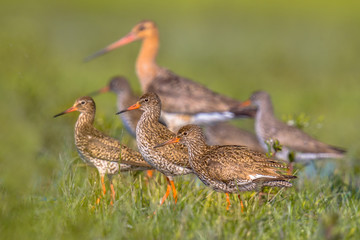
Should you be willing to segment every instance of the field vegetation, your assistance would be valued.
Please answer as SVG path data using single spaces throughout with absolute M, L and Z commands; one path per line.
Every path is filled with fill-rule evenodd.
M 194 1 L 166 2 L 158 0 L 148 1 L 86 1 L 2 0 L 0 10 L 0 53 L 1 65 L 0 76 L 1 140 L 0 161 L 0 239 L 250 239 L 360 239 L 360 234 L 360 132 L 359 128 L 360 118 L 360 5 L 358 1 L 228 1 Z M 87 94 L 105 85 L 113 75 L 123 75 L 128 77 L 134 89 L 140 93 L 140 87 L 134 71 L 134 65 L 140 43 L 134 43 L 88 63 L 82 63 L 83 58 L 125 35 L 139 20 L 150 19 L 156 21 L 160 29 L 161 47 L 157 62 L 179 74 L 197 81 L 216 91 L 241 100 L 248 98 L 253 91 L 261 89 L 270 92 L 274 103 L 276 115 L 283 120 L 293 120 L 311 135 L 325 142 L 348 149 L 347 156 L 341 160 L 326 160 L 313 163 L 306 167 L 298 166 L 293 188 L 284 190 L 268 189 L 265 196 L 259 197 L 257 193 L 244 193 L 245 212 L 241 214 L 239 202 L 235 196 L 231 196 L 232 206 L 227 213 L 225 195 L 213 192 L 192 176 L 179 177 L 174 180 L 179 192 L 179 202 L 175 205 L 172 198 L 161 208 L 158 202 L 165 191 L 165 181 L 159 173 L 147 182 L 144 173 L 126 173 L 115 178 L 116 200 L 114 207 L 110 207 L 108 198 L 95 205 L 96 198 L 100 192 L 99 177 L 94 169 L 86 167 L 79 158 L 74 145 L 73 132 L 77 112 L 53 120 L 53 115 L 71 106 L 76 98 Z M 96 127 L 131 146 L 135 146 L 116 115 L 115 95 L 109 94 L 95 97 L 97 108 Z M 233 121 L 236 125 L 253 131 L 253 119 Z

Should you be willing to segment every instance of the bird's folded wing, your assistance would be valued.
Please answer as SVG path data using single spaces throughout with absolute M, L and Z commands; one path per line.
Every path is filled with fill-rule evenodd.
M 260 178 L 275 178 L 281 175 L 277 172 L 282 168 L 286 168 L 278 161 L 266 158 L 264 154 L 252 151 L 245 147 L 237 146 L 214 146 L 214 148 L 217 148 L 215 152 L 217 157 L 215 158 L 210 155 L 206 156 L 205 162 L 209 176 L 214 177 L 222 181 L 226 182 L 234 180 L 251 181 Z
M 164 70 L 163 73 L 156 77 L 152 84 L 149 86 L 148 91 L 156 92 L 162 100 L 162 110 L 169 112 L 178 112 L 190 114 L 201 112 L 220 112 L 227 111 L 236 105 L 240 105 L 240 101 L 235 100 L 223 95 L 217 93 L 200 84 L 176 75 L 168 70 Z M 179 101 L 179 99 L 183 99 L 183 101 Z M 186 100 L 191 98 L 191 101 Z
M 94 139 L 90 139 L 87 143 L 86 149 L 84 151 L 88 153 L 91 157 L 102 160 L 119 162 L 120 160 L 120 154 L 121 150 L 120 146 L 116 147 L 117 146 L 106 144 L 105 142 L 98 140 L 100 139 L 92 138 Z

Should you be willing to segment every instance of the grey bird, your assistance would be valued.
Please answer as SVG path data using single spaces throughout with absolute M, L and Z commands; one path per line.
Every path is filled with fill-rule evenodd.
M 179 76 L 167 69 L 160 66 L 156 63 L 156 58 L 159 46 L 159 32 L 155 22 L 146 20 L 141 22 L 134 26 L 130 33 L 112 44 L 85 59 L 87 61 L 111 51 L 117 48 L 138 40 L 142 40 L 142 46 L 136 62 L 136 72 L 141 84 L 143 93 L 149 92 L 153 92 L 157 93 L 163 103 L 162 110 L 162 116 L 167 126 L 175 132 L 179 127 L 189 123 L 200 124 L 229 120 L 238 117 L 253 117 L 255 113 L 255 109 L 244 109 L 241 105 L 240 101 L 215 92 L 205 86 L 183 77 Z
M 257 108 L 257 112 L 255 118 L 255 129 L 258 139 L 265 151 L 269 148 L 266 143 L 270 141 L 270 144 L 276 140 L 278 140 L 283 149 L 275 154 L 278 159 L 289 160 L 289 157 L 294 159 L 297 162 L 307 162 L 314 159 L 333 158 L 343 158 L 345 153 L 343 149 L 329 145 L 315 139 L 296 127 L 287 125 L 286 123 L 282 122 L 275 117 L 272 102 L 269 94 L 264 91 L 258 91 L 253 93 L 249 100 L 244 102 L 242 106 L 251 105 L 255 105 Z

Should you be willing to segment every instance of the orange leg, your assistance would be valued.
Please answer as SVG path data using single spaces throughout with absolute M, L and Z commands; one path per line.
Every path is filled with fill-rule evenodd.
M 166 176 L 166 178 L 168 183 L 167 184 L 167 190 L 165 194 L 162 198 L 160 204 L 161 205 L 163 204 L 169 195 L 170 193 L 171 188 L 170 181 Z
M 175 205 L 177 202 L 177 192 L 175 187 L 174 182 L 173 180 L 170 180 L 171 188 L 172 186 L 173 196 L 175 201 Z
M 146 171 L 145 184 L 148 185 L 149 184 L 149 180 L 153 177 L 154 170 L 148 170 Z
M 153 174 L 154 170 L 147 170 L 147 176 L 149 179 L 153 177 Z
M 229 193 L 225 193 L 226 195 L 227 206 L 226 209 L 228 211 L 230 206 L 231 206 L 229 195 Z
M 238 194 L 238 197 L 240 201 L 241 209 L 242 214 L 244 211 L 244 205 L 242 200 L 240 194 Z
M 101 176 L 101 181 L 103 193 L 104 196 L 106 193 L 106 189 L 104 181 L 104 176 Z
M 104 176 L 101 176 L 101 182 L 103 194 L 104 196 L 106 193 L 106 189 L 104 181 Z M 96 201 L 96 204 L 99 204 L 100 202 L 101 196 L 99 196 Z
M 112 206 L 115 201 L 115 198 L 116 194 L 114 188 L 111 177 L 109 176 L 110 183 L 111 197 L 111 201 L 110 203 Z

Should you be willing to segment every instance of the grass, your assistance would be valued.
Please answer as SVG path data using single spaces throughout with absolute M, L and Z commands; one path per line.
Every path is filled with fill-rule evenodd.
M 172 239 L 236 239 L 240 238 L 261 239 L 318 239 L 359 239 L 360 212 L 359 207 L 360 167 L 358 159 L 360 154 L 359 131 L 360 74 L 359 59 L 360 26 L 359 3 L 349 1 L 341 3 L 322 1 L 298 1 L 290 3 L 280 0 L 271 2 L 243 1 L 225 3 L 214 1 L 185 1 L 169 6 L 160 1 L 111 1 L 106 3 L 95 1 L 15 1 L 4 0 L 1 4 L 0 58 L 2 62 L 0 73 L 1 144 L 0 157 L 0 239 L 122 239 Z M 175 180 L 180 196 L 176 207 L 171 199 L 165 206 L 159 208 L 158 203 L 165 190 L 163 177 L 157 175 L 147 186 L 143 174 L 123 174 L 116 179 L 117 199 L 113 208 L 109 207 L 109 199 L 94 207 L 100 188 L 96 171 L 83 165 L 73 145 L 73 128 L 77 113 L 52 120 L 53 115 L 69 107 L 75 99 L 103 86 L 112 75 L 121 74 L 127 76 L 136 90 L 140 89 L 134 71 L 134 63 L 140 43 L 135 43 L 86 64 L 82 63 L 83 58 L 126 34 L 135 23 L 143 19 L 153 19 L 159 24 L 161 38 L 161 47 L 158 59 L 159 63 L 182 75 L 187 76 L 217 91 L 242 100 L 250 96 L 251 92 L 260 89 L 270 92 L 274 101 L 276 115 L 286 121 L 297 116 L 306 120 L 305 131 L 328 143 L 349 149 L 346 158 L 338 161 L 323 161 L 299 170 L 295 186 L 284 191 L 269 190 L 271 194 L 261 199 L 251 193 L 241 194 L 247 209 L 241 214 L 238 199 L 233 195 L 231 211 L 225 212 L 225 195 L 211 192 L 192 176 L 180 177 Z M 115 97 L 109 94 L 95 98 L 98 108 L 95 126 L 131 146 L 132 140 L 124 131 L 120 122 L 115 116 Z M 251 130 L 253 126 L 252 120 L 240 120 L 233 123 Z
M 259 200 L 257 194 L 246 193 L 241 195 L 246 207 L 245 212 L 241 213 L 239 203 L 234 195 L 229 213 L 225 211 L 225 195 L 216 193 L 207 189 L 191 176 L 177 178 L 176 184 L 180 194 L 179 203 L 175 206 L 171 198 L 162 208 L 157 205 L 165 189 L 165 183 L 159 174 L 147 184 L 143 175 L 124 174 L 116 180 L 117 200 L 113 208 L 109 206 L 109 195 L 97 207 L 94 202 L 100 191 L 97 173 L 92 169 L 81 166 L 77 160 L 66 154 L 59 157 L 61 170 L 51 180 L 51 184 L 18 201 L 18 205 L 10 210 L 6 205 L 2 207 L 2 214 L 7 220 L 2 226 L 2 236 L 11 239 L 38 238 L 45 239 L 51 237 L 55 239 L 75 238 L 97 239 L 101 238 L 112 239 L 136 239 L 140 238 L 153 239 L 224 239 L 235 239 L 242 237 L 257 239 L 287 238 L 298 239 L 321 238 L 325 236 L 347 238 L 356 238 L 359 234 L 358 224 L 360 220 L 359 211 L 360 195 L 358 191 L 359 179 L 353 172 L 342 175 L 343 169 L 339 169 L 329 176 L 307 176 L 301 173 L 293 189 L 277 191 L 271 188 L 268 195 Z

